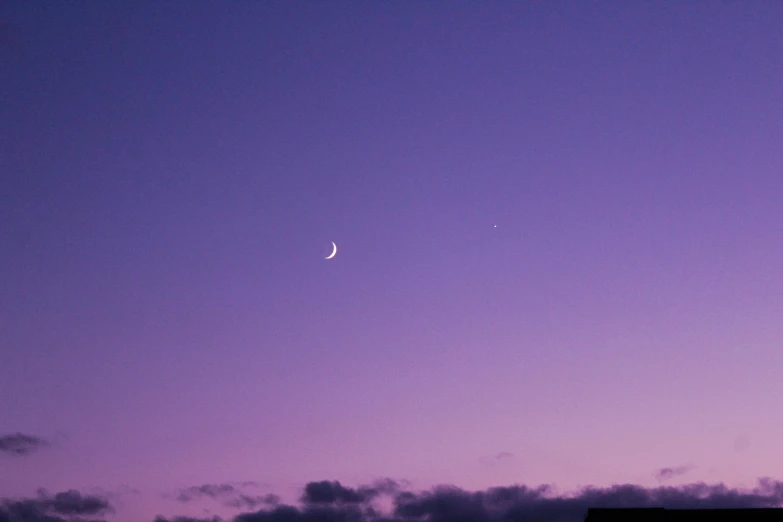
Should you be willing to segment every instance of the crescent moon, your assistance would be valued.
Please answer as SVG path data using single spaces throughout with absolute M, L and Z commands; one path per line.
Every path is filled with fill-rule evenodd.
M 337 251 L 337 247 L 335 243 L 333 242 L 332 241 L 333 249 L 333 250 L 331 254 L 324 259 L 331 259 L 335 256 Z

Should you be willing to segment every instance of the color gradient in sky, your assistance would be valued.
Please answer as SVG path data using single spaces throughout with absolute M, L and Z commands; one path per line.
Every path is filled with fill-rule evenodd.
M 55 493 L 69 507 L 77 494 L 110 497 L 116 522 L 151 521 L 156 516 L 232 516 L 296 498 L 305 488 L 348 490 L 387 479 L 420 491 L 445 483 L 468 491 L 515 484 L 551 484 L 561 492 L 630 483 L 642 488 L 700 482 L 744 488 L 783 473 L 783 2 L 375 1 L 230 2 L 5 2 L 0 8 L 0 493 L 8 499 L 31 498 L 60 517 L 101 512 L 56 508 Z M 257 503 L 199 506 L 182 496 L 212 500 L 244 489 Z

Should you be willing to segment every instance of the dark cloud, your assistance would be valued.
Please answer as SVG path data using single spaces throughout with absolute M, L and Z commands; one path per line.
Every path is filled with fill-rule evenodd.
M 343 486 L 338 482 L 323 481 L 307 483 L 300 507 L 283 505 L 237 516 L 233 522 L 527 522 L 582 522 L 589 507 L 664 507 L 672 509 L 739 508 L 780 507 L 783 503 L 783 482 L 763 478 L 754 489 L 749 490 L 731 489 L 722 484 L 710 485 L 699 483 L 675 487 L 646 488 L 633 485 L 618 485 L 606 488 L 588 487 L 569 495 L 555 495 L 549 485 L 533 488 L 518 485 L 471 492 L 449 486 L 440 486 L 424 492 L 396 491 L 389 493 L 393 500 L 392 513 L 381 513 L 371 506 L 372 495 L 361 494 L 364 490 L 378 491 L 371 487 L 354 489 Z
M 234 518 L 234 522 L 364 522 L 370 520 L 381 520 L 373 510 L 363 510 L 355 505 L 329 506 L 310 506 L 300 509 L 287 505 L 274 508 L 273 510 L 242 514 Z
M 379 494 L 378 490 L 374 488 L 363 488 L 357 489 L 347 488 L 343 486 L 337 481 L 322 481 L 318 482 L 311 482 L 306 485 L 302 498 L 302 502 L 306 504 L 354 504 L 365 503 Z
M 495 460 L 505 460 L 510 459 L 514 457 L 514 454 L 506 451 L 504 451 L 495 455 Z
M 390 479 L 383 479 L 355 489 L 343 486 L 339 481 L 327 481 L 311 482 L 306 485 L 301 500 L 303 504 L 312 506 L 338 504 L 365 504 L 382 495 L 392 495 L 400 490 L 400 483 Z
M 690 466 L 679 466 L 677 467 L 665 467 L 660 469 L 656 471 L 655 476 L 659 481 L 669 480 L 670 479 L 685 474 L 693 468 Z
M 752 489 L 729 488 L 722 484 L 708 485 L 703 483 L 649 488 L 633 485 L 617 485 L 605 488 L 587 487 L 570 494 L 556 494 L 551 486 L 532 487 L 517 485 L 470 492 L 453 486 L 440 486 L 421 492 L 404 491 L 399 483 L 389 480 L 355 488 L 347 487 L 336 481 L 311 482 L 305 485 L 300 506 L 272 505 L 277 500 L 267 498 L 265 508 L 235 516 L 231 522 L 555 522 L 582 522 L 588 508 L 647 507 L 663 507 L 673 509 L 752 508 L 782 507 L 783 503 L 783 482 L 764 478 Z M 19 500 L 0 500 L 0 522 L 105 522 L 102 517 L 115 511 L 106 498 L 71 490 L 52 495 L 41 489 L 36 498 Z M 191 499 L 199 495 L 224 501 L 237 501 L 240 508 L 243 493 L 231 484 L 215 484 L 193 487 L 183 491 L 192 493 Z M 184 516 L 169 518 L 158 516 L 153 522 L 224 522 L 220 517 L 202 518 Z M 381 512 L 372 503 L 380 496 L 390 497 L 392 507 L 389 512 Z M 243 505 L 250 509 L 253 501 Z
M 365 491 L 370 490 L 376 495 L 382 495 L 380 494 L 390 495 L 401 491 L 403 487 L 407 487 L 410 485 L 408 481 L 396 481 L 388 478 L 376 480 L 369 486 L 365 486 L 361 489 Z
M 77 491 L 71 490 L 55 494 L 53 497 L 48 496 L 45 490 L 39 490 L 39 501 L 44 506 L 54 512 L 64 515 L 94 515 L 113 511 L 108 501 L 104 498 L 92 495 L 83 495 Z
M 225 501 L 224 504 L 230 507 L 245 509 L 253 509 L 260 505 L 275 506 L 280 503 L 280 499 L 277 495 L 271 494 L 257 496 L 253 496 L 244 494 L 240 494 L 233 498 Z
M 49 445 L 46 441 L 38 437 L 33 436 L 20 433 L 15 433 L 2 436 L 0 436 L 0 453 L 6 453 L 18 455 L 26 455 L 30 454 L 44 446 Z
M 280 500 L 276 495 L 251 495 L 243 491 L 244 488 L 252 487 L 256 487 L 258 483 L 247 481 L 235 485 L 231 483 L 213 484 L 207 484 L 199 486 L 195 486 L 184 489 L 179 492 L 176 499 L 181 502 L 189 502 L 206 498 L 218 501 L 224 505 L 230 507 L 244 509 L 253 509 L 262 505 L 273 506 L 278 504 Z
M 74 490 L 58 493 L 52 496 L 44 490 L 39 490 L 37 498 L 20 500 L 4 499 L 0 502 L 0 522 L 84 522 L 86 517 L 100 516 L 115 512 L 105 498 L 93 495 L 84 495 Z
M 182 517 L 166 518 L 161 516 L 157 516 L 154 522 L 222 522 L 221 518 L 216 516 L 211 518 L 202 518 Z

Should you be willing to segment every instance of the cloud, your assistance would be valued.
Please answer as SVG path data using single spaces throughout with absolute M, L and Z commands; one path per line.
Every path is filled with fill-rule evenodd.
M 486 455 L 479 458 L 479 460 L 484 466 L 493 467 L 491 466 L 507 465 L 513 462 L 515 457 L 513 453 L 506 451 L 502 451 L 491 455 Z
M 237 492 L 237 490 L 233 485 L 225 483 L 227 484 L 207 484 L 199 486 L 194 486 L 181 490 L 176 499 L 182 502 L 189 502 L 201 498 L 206 497 L 214 499 L 220 497 L 233 494 Z
M 271 494 L 256 496 L 252 496 L 244 494 L 240 494 L 236 497 L 225 501 L 225 505 L 230 507 L 239 508 L 252 509 L 260 505 L 265 505 L 274 506 L 280 503 L 280 499 L 277 495 Z
M 243 509 L 253 509 L 261 505 L 267 505 L 271 506 L 279 504 L 280 499 L 275 495 L 270 494 L 264 495 L 249 495 L 242 490 L 249 487 L 256 487 L 258 483 L 247 481 L 234 486 L 234 483 L 206 484 L 199 486 L 195 486 L 180 490 L 175 500 L 186 503 L 206 498 L 221 502 L 224 506 Z
M 692 466 L 679 466 L 677 467 L 665 467 L 660 469 L 656 471 L 655 476 L 657 480 L 661 481 L 668 480 L 675 477 L 680 476 L 686 473 L 692 469 Z
M 120 503 L 125 498 L 131 496 L 138 497 L 142 492 L 138 489 L 125 484 L 123 484 L 115 488 L 108 489 L 97 487 L 91 488 L 90 492 L 94 495 L 100 497 L 105 498 L 110 501 L 114 501 Z
M 113 511 L 108 501 L 104 498 L 91 495 L 83 495 L 74 489 L 56 494 L 50 498 L 45 490 L 39 490 L 39 501 L 44 506 L 54 512 L 65 515 L 94 515 Z
M 82 522 L 85 516 L 93 516 L 109 514 L 115 511 L 105 498 L 94 495 L 82 495 L 79 491 L 71 490 L 51 495 L 44 490 L 39 490 L 37 498 L 19 500 L 7 499 L 0 500 L 0 522 Z
M 157 516 L 153 522 L 222 522 L 221 518 L 216 516 L 211 518 L 202 518 L 182 517 L 166 518 L 161 516 Z
M 383 479 L 355 489 L 343 486 L 339 481 L 327 481 L 311 482 L 306 485 L 301 500 L 306 505 L 327 505 L 336 504 L 340 505 L 353 504 L 365 504 L 382 495 L 392 495 L 400 490 L 401 484 L 391 479 Z
M 738 452 L 744 451 L 748 449 L 750 445 L 750 438 L 746 435 L 739 435 L 734 441 L 734 450 Z
M 308 504 L 358 504 L 367 502 L 379 494 L 377 489 L 370 487 L 355 489 L 343 487 L 338 481 L 322 481 L 318 482 L 311 482 L 306 485 L 302 499 L 303 503 Z
M 321 481 L 306 483 L 298 506 L 265 503 L 265 508 L 240 514 L 232 519 L 200 518 L 190 516 L 156 517 L 153 522 L 298 522 L 522 522 L 530 520 L 541 522 L 582 522 L 588 507 L 663 507 L 673 509 L 740 508 L 766 508 L 783 506 L 783 482 L 763 477 L 753 489 L 730 488 L 722 484 L 695 483 L 686 485 L 649 488 L 629 484 L 606 487 L 587 487 L 568 494 L 556 494 L 554 488 L 548 485 L 533 487 L 518 485 L 475 491 L 468 491 L 452 486 L 439 486 L 420 492 L 406 491 L 399 482 L 388 480 L 354 488 L 345 486 L 337 481 Z M 105 497 L 84 494 L 71 490 L 52 495 L 40 489 L 36 498 L 21 500 L 0 499 L 0 522 L 99 522 L 100 517 L 115 511 Z M 240 498 L 243 493 L 234 484 L 208 484 L 185 489 L 192 495 L 183 497 L 191 499 L 201 496 L 223 501 Z M 388 512 L 382 512 L 374 506 L 374 500 L 382 496 L 390 497 L 391 507 Z
M 337 482 L 322 481 L 307 483 L 300 507 L 282 505 L 252 513 L 239 514 L 233 522 L 521 522 L 532 520 L 543 522 L 582 522 L 588 507 L 664 507 L 674 509 L 738 508 L 780 507 L 783 503 L 783 483 L 769 479 L 761 479 L 756 487 L 750 490 L 732 489 L 722 484 L 710 485 L 699 483 L 675 487 L 667 486 L 649 488 L 633 485 L 617 485 L 604 488 L 588 487 L 567 495 L 555 495 L 551 486 L 532 487 L 517 485 L 470 492 L 451 486 L 441 486 L 419 493 L 398 490 L 392 493 L 393 507 L 391 513 L 380 513 L 369 504 L 373 496 L 360 493 L 373 488 L 348 488 Z
M 6 453 L 24 456 L 32 453 L 43 447 L 49 445 L 46 441 L 38 437 L 33 436 L 20 433 L 17 433 L 0 436 L 0 453 Z

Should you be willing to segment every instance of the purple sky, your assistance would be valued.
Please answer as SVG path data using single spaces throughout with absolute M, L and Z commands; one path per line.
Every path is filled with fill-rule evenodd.
M 666 483 L 705 481 L 750 488 L 760 476 L 782 477 L 783 307 L 783 2 L 633 2 L 368 2 L 5 2 L 0 12 L 0 437 L 24 434 L 44 444 L 9 438 L 0 447 L 0 495 L 17 498 L 37 491 L 125 492 L 111 521 L 151 521 L 154 515 L 200 514 L 202 508 L 173 499 L 183 487 L 255 481 L 259 492 L 295 498 L 310 480 L 338 480 L 353 486 L 388 477 L 422 488 L 448 483 L 469 490 L 512 484 L 554 484 L 561 489 L 629 483 L 656 487 L 656 469 L 682 467 Z M 325 261 L 332 240 L 340 250 Z

